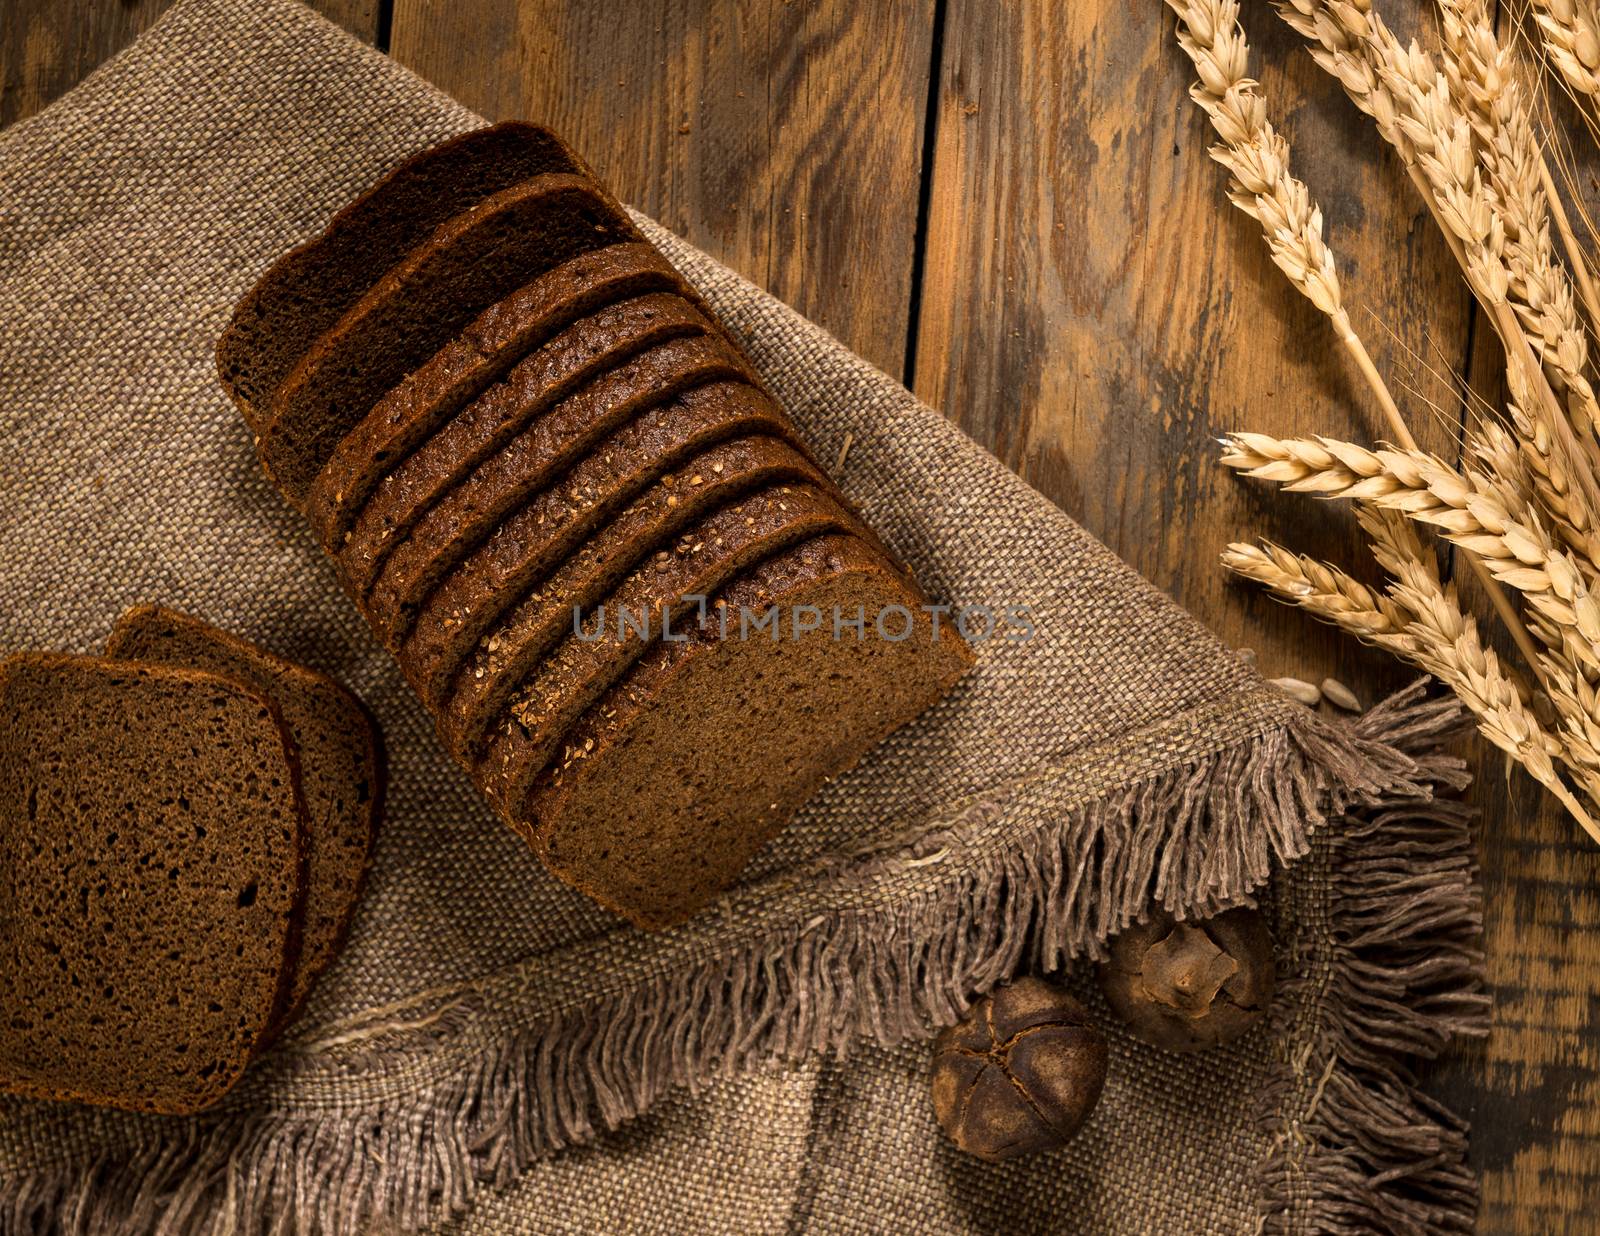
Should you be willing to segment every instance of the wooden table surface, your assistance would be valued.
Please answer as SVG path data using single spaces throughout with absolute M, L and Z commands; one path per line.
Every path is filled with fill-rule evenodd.
M 320 10 L 492 119 L 526 116 L 563 130 L 624 197 L 803 311 L 947 414 L 1233 645 L 1254 647 L 1267 674 L 1341 678 L 1369 702 L 1408 679 L 1407 671 L 1221 576 L 1216 555 L 1228 541 L 1259 532 L 1348 566 L 1362 556 L 1344 511 L 1241 484 L 1216 465 L 1215 435 L 1232 428 L 1377 438 L 1378 415 L 1320 319 L 1271 266 L 1252 222 L 1224 205 L 1222 173 L 1204 155 L 1209 133 L 1185 93 L 1190 77 L 1158 0 L 379 0 L 317 0 Z M 1428 1071 L 1433 1090 L 1472 1118 L 1485 1233 L 1600 1232 L 1600 857 L 1532 785 L 1478 746 L 1488 956 L 1496 1003 L 1492 1037 Z M 1392 384 L 1407 389 L 1414 428 L 1429 448 L 1454 456 L 1460 417 L 1456 375 L 1495 399 L 1497 350 L 1392 157 L 1261 0 L 1245 6 L 1259 76 L 1326 217 L 1354 314 Z M 37 111 L 151 24 L 170 0 L 0 0 L 0 125 Z M 1416 26 L 1417 12 L 1399 12 L 1391 24 Z

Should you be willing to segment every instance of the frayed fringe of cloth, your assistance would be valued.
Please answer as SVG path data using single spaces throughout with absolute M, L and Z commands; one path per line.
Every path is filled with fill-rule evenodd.
M 1477 1178 L 1467 1165 L 1467 1122 L 1423 1093 L 1407 1063 L 1436 1058 L 1455 1037 L 1487 1034 L 1490 1000 L 1484 989 L 1481 902 L 1469 807 L 1455 799 L 1388 797 L 1360 808 L 1315 839 L 1297 917 L 1305 925 L 1296 948 L 1297 978 L 1286 986 L 1284 1005 L 1298 1010 L 1307 1046 L 1301 1059 L 1289 1061 L 1266 1105 L 1265 1126 L 1273 1145 L 1263 1171 L 1263 1232 L 1268 1236 L 1347 1236 L 1375 1232 L 1421 1236 L 1474 1231 L 1478 1201 Z M 1459 762 L 1439 755 L 1431 735 L 1419 748 L 1413 721 L 1369 713 L 1380 737 L 1415 753 L 1434 789 L 1459 790 L 1469 779 Z
M 733 955 L 510 1033 L 481 1052 L 471 1070 L 394 1088 L 393 1096 L 356 1111 L 313 1105 L 291 1112 L 222 1114 L 166 1129 L 172 1139 L 145 1151 L 0 1184 L 0 1232 L 110 1236 L 194 1233 L 355 1233 L 387 1228 L 414 1229 L 464 1208 L 480 1182 L 509 1183 L 536 1155 L 591 1139 L 643 1112 L 665 1091 L 755 1064 L 846 1050 L 863 1037 L 889 1046 L 957 1018 L 973 997 L 1027 964 L 1052 970 L 1069 957 L 1100 954 L 1107 937 L 1144 914 L 1152 898 L 1181 913 L 1203 913 L 1244 898 L 1279 864 L 1305 857 L 1321 821 L 1354 805 L 1425 799 L 1441 775 L 1424 756 L 1455 723 L 1455 708 L 1428 703 L 1415 688 L 1349 727 L 1298 711 L 1242 743 L 1070 811 L 1008 844 L 966 850 L 959 822 L 904 852 L 897 861 L 923 867 L 942 848 L 954 857 L 934 892 L 875 899 L 873 905 L 825 914 L 789 932 L 752 940 Z M 1317 1109 L 1297 1134 L 1372 1147 L 1325 1170 L 1326 1185 L 1361 1197 L 1360 1167 L 1369 1159 L 1389 1171 L 1388 1141 L 1413 1141 L 1407 1116 L 1420 1102 L 1393 1071 L 1389 1053 L 1437 1045 L 1446 1013 L 1388 1008 L 1457 981 L 1425 960 L 1440 928 L 1421 904 L 1408 913 L 1404 892 L 1384 888 L 1382 814 L 1369 833 L 1342 842 L 1359 859 L 1340 880 L 1347 954 L 1324 1001 L 1336 1063 Z M 441 1043 L 471 1026 L 471 1008 L 435 1023 L 428 1032 Z M 1438 834 L 1413 827 L 1406 845 L 1431 853 Z M 1441 1136 L 1441 1182 L 1456 1143 Z M 1389 969 L 1371 976 L 1369 964 L 1393 955 Z M 892 869 L 895 858 L 879 857 L 872 870 Z

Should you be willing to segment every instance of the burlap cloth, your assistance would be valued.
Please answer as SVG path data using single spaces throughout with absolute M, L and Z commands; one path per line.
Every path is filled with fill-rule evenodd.
M 1471 1222 L 1462 1125 L 1418 1094 L 1399 1057 L 1432 1053 L 1476 1018 L 1476 906 L 1465 812 L 1426 795 L 1462 774 L 1433 750 L 1456 714 L 1413 695 L 1345 730 L 1285 700 L 1076 525 L 902 388 L 774 300 L 646 220 L 643 224 L 740 336 L 823 459 L 854 437 L 840 480 L 934 595 L 957 603 L 1031 607 L 1037 638 L 983 643 L 978 668 L 942 706 L 827 787 L 730 896 L 689 926 L 656 936 L 630 930 L 548 876 L 437 746 L 426 716 L 339 590 L 306 529 L 268 487 L 212 372 L 212 347 L 230 306 L 263 267 L 401 158 L 481 120 L 289 0 L 183 0 L 149 34 L 47 111 L 0 136 L 0 647 L 95 648 L 125 605 L 155 599 L 195 612 L 339 676 L 367 698 L 386 731 L 392 780 L 386 829 L 348 950 L 293 1031 L 213 1114 L 186 1121 L 15 1101 L 0 1104 L 0 1226 L 9 1232 L 370 1231 L 459 1221 L 462 1231 L 969 1231 L 1162 1232 L 1446 1230 Z M 1093 1123 L 1067 1151 L 998 1169 L 959 1157 L 937 1134 L 923 1088 L 927 1032 L 1016 968 L 1061 969 L 1105 1016 L 1080 964 L 1151 901 L 1197 911 L 1242 900 L 1290 862 L 1265 899 L 1278 921 L 1287 984 L 1274 1024 L 1229 1050 L 1189 1059 L 1160 1054 L 1113 1033 L 1111 1081 Z M 1352 802 L 1363 814 L 1318 830 Z

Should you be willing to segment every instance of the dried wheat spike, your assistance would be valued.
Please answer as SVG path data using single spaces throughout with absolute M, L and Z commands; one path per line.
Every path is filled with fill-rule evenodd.
M 1166 0 L 1181 22 L 1177 40 L 1194 65 L 1199 79 L 1190 89 L 1191 98 L 1207 115 L 1222 142 L 1209 148 L 1211 156 L 1229 171 L 1231 202 L 1260 223 L 1273 260 L 1293 284 L 1325 314 L 1343 319 L 1341 292 L 1333 256 L 1324 241 L 1322 216 L 1304 184 L 1290 173 L 1288 144 L 1270 123 L 1258 83 L 1248 76 L 1248 43 L 1238 21 L 1238 0 Z
M 1437 528 L 1448 539 L 1478 557 L 1494 579 L 1508 586 L 1551 622 L 1576 631 L 1578 655 L 1586 663 L 1600 668 L 1600 607 L 1575 559 L 1549 536 L 1538 515 L 1512 489 L 1477 469 L 1461 472 L 1436 457 L 1417 450 L 1371 449 L 1328 439 L 1278 439 L 1262 434 L 1236 434 L 1224 440 L 1224 464 L 1248 475 L 1276 481 L 1291 490 L 1365 502 Z
M 1234 543 L 1221 554 L 1222 564 L 1232 573 L 1265 585 L 1278 599 L 1306 610 L 1313 616 L 1341 629 L 1363 641 L 1403 655 L 1410 649 L 1404 630 L 1409 620 L 1405 612 L 1385 596 L 1378 594 L 1336 567 L 1317 561 L 1265 540 L 1258 545 Z
M 1543 46 L 1551 63 L 1566 84 L 1580 97 L 1600 96 L 1600 8 L 1589 0 L 1533 0 L 1536 22 Z
M 1447 81 L 1477 139 L 1478 155 L 1487 180 L 1491 203 L 1502 223 L 1511 304 L 1565 404 L 1575 430 L 1592 436 L 1600 419 L 1594 393 L 1585 374 L 1588 363 L 1588 342 L 1572 281 L 1558 261 L 1551 236 L 1551 206 L 1561 207 L 1547 195 L 1548 171 L 1510 50 L 1499 44 L 1485 0 L 1440 0 Z M 1575 273 L 1586 281 L 1581 251 L 1574 251 Z

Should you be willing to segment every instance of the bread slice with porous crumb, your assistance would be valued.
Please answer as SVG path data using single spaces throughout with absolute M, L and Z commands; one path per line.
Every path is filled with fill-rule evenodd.
M 542 413 L 493 456 L 483 461 L 424 513 L 385 555 L 369 595 L 368 608 L 375 614 L 391 608 L 414 615 L 433 590 L 489 539 L 517 544 L 517 561 L 540 557 L 548 535 L 574 530 L 570 502 L 553 507 L 546 497 L 569 494 L 602 517 L 630 500 L 640 485 L 681 462 L 681 451 L 767 423 L 777 435 L 789 433 L 787 419 L 773 404 L 743 382 L 724 382 L 744 376 L 733 354 L 715 338 L 703 336 L 667 342 L 623 364 Z M 724 386 L 748 394 L 744 407 L 730 407 L 724 417 L 710 393 Z M 684 425 L 683 434 L 663 433 L 667 421 Z M 503 587 L 515 590 L 519 579 L 507 574 Z M 651 429 L 657 430 L 654 442 L 640 440 Z
M 636 499 L 622 514 L 564 559 L 557 570 L 537 581 L 519 603 L 499 620 L 460 671 L 437 720 L 439 731 L 453 751 L 471 752 L 512 697 L 560 643 L 574 633 L 574 614 L 585 614 L 599 604 L 624 605 L 671 579 L 678 558 L 697 558 L 696 567 L 702 567 L 759 540 L 762 536 L 788 536 L 789 516 L 809 517 L 814 496 L 826 495 L 827 502 L 815 504 L 830 516 L 843 505 L 833 500 L 832 488 L 808 458 L 780 437 L 751 435 L 713 446 L 689 465 L 703 482 L 689 485 L 679 473 L 665 478 Z M 730 511 L 749 496 L 774 490 L 769 512 L 757 504 L 737 515 Z M 611 596 L 631 575 L 638 577 L 630 594 Z M 793 495 L 776 491 L 798 486 Z
M 558 614 L 556 626 L 570 625 L 560 615 L 574 604 L 588 607 L 632 568 L 637 557 L 715 504 L 762 484 L 788 480 L 824 482 L 792 435 L 792 425 L 762 392 L 743 384 L 720 382 L 691 390 L 638 416 L 552 485 L 506 516 L 414 603 L 420 611 L 397 655 L 409 680 L 430 706 L 441 702 L 468 658 L 487 672 L 509 662 L 543 612 Z M 456 530 L 471 526 L 470 516 L 455 501 L 439 510 Z M 522 662 L 526 668 L 545 648 L 537 641 Z M 424 550 L 426 525 L 419 525 L 411 540 Z M 552 425 L 555 441 L 567 440 L 562 425 Z M 472 497 L 465 485 L 451 499 Z
M 105 651 L 114 659 L 197 668 L 236 679 L 276 704 L 297 751 L 302 794 L 310 820 L 308 868 L 301 951 L 283 1021 L 285 1025 L 299 1013 L 317 979 L 337 957 L 347 935 L 366 876 L 380 816 L 384 785 L 383 762 L 376 724 L 356 697 L 328 676 L 295 663 L 196 618 L 165 607 L 143 604 L 124 613 L 114 626 Z
M 305 883 L 306 830 L 291 744 L 272 702 L 233 679 L 200 670 L 31 652 L 0 663 L 0 934 L 7 960 L 0 968 L 0 1088 L 14 1094 L 164 1113 L 198 1112 L 226 1095 L 279 1020 L 298 963 L 299 919 Z
M 582 254 L 536 277 L 480 313 L 464 330 L 388 391 L 342 439 L 312 485 L 306 511 L 326 551 L 338 552 L 377 490 L 394 488 L 390 473 L 405 466 L 409 455 L 493 386 L 533 350 L 579 351 L 583 341 L 572 337 L 568 327 L 602 309 L 652 293 L 688 291 L 670 265 L 649 245 L 625 242 Z
M 824 783 L 940 699 L 973 663 L 973 653 L 948 622 L 935 629 L 922 592 L 884 557 L 856 537 L 833 535 L 809 541 L 759 565 L 727 588 L 683 641 L 660 641 L 567 733 L 564 758 L 539 779 L 523 814 L 526 834 L 552 871 L 640 926 L 658 929 L 686 919 L 733 882 L 748 861 Z
M 516 819 L 536 778 L 559 752 L 562 739 L 573 722 L 637 660 L 652 640 L 674 626 L 681 628 L 701 603 L 745 569 L 781 550 L 827 532 L 857 532 L 860 524 L 828 485 L 786 484 L 760 490 L 696 521 L 644 563 L 606 598 L 604 621 L 578 624 L 569 616 L 570 632 L 526 677 L 508 673 L 497 677 L 507 688 L 452 701 L 435 718 L 448 747 L 473 764 L 476 781 L 508 823 Z M 463 674 L 462 685 L 479 683 L 474 675 Z
M 606 370 L 661 342 L 705 336 L 711 325 L 689 301 L 670 293 L 654 293 L 613 305 L 572 326 L 550 344 L 526 356 L 496 385 L 436 432 L 387 477 L 367 506 L 337 557 L 353 594 L 359 596 L 364 575 L 387 560 L 385 549 L 407 538 L 415 523 L 481 463 L 528 428 L 555 416 L 570 430 L 559 453 L 566 462 L 579 457 L 614 422 L 627 414 L 628 407 L 582 400 L 581 392 L 603 377 Z M 382 596 L 368 605 L 368 617 L 387 643 L 403 632 L 405 614 L 385 607 Z M 576 405 L 593 410 L 589 422 L 569 413 Z

